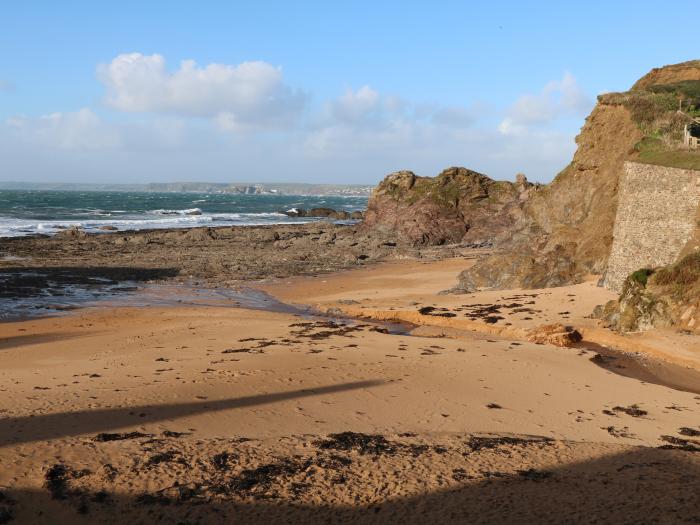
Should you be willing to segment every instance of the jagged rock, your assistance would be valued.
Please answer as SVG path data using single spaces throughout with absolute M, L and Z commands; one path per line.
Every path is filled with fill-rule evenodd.
M 217 234 L 215 229 L 210 228 L 195 228 L 187 231 L 183 236 L 189 241 L 209 241 L 217 238 Z
M 621 332 L 632 332 L 643 331 L 655 328 L 670 328 L 696 333 L 700 332 L 700 323 L 698 322 L 700 302 L 700 253 L 696 252 L 685 257 L 676 263 L 667 267 L 653 269 L 642 269 L 632 273 L 625 281 L 619 299 L 608 303 L 603 307 L 597 307 L 592 316 L 604 320 L 608 326 Z
M 482 290 L 512 288 L 522 288 L 527 289 L 560 286 L 568 283 L 581 282 L 585 275 L 574 260 L 575 246 L 572 242 L 565 245 L 558 245 L 546 252 L 540 254 L 532 250 L 517 252 L 498 253 L 484 258 L 472 267 L 462 272 L 459 276 L 459 282 L 455 289 L 467 292 Z
M 331 208 L 322 207 L 318 208 L 313 208 L 309 210 L 306 210 L 302 208 L 294 208 L 280 212 L 290 217 L 312 217 L 327 218 L 335 220 L 361 219 L 363 215 L 362 212 L 349 212 L 341 210 L 335 210 Z
M 81 228 L 77 226 L 71 226 L 59 232 L 55 235 L 55 238 L 63 238 L 82 239 L 87 238 L 88 234 Z
M 570 327 L 557 323 L 555 324 L 542 325 L 528 331 L 527 336 L 527 340 L 536 344 L 550 344 L 561 347 L 570 347 L 574 346 L 582 340 L 581 333 Z
M 331 208 L 321 207 L 319 208 L 313 208 L 307 211 L 305 216 L 312 217 L 329 217 L 338 212 Z
M 369 201 L 362 228 L 399 235 L 415 245 L 436 245 L 463 242 L 480 242 L 494 239 L 509 229 L 520 214 L 522 205 L 526 201 L 533 186 L 522 175 L 516 183 L 495 181 L 482 174 L 463 168 L 452 167 L 445 170 L 434 178 L 417 176 L 411 171 L 401 171 L 390 174 L 375 189 Z
M 279 240 L 280 236 L 278 232 L 274 230 L 261 230 L 257 236 L 257 240 L 261 242 L 274 242 Z
M 118 229 L 118 228 L 112 225 L 103 225 L 105 226 L 100 226 L 99 229 L 101 231 L 117 231 Z

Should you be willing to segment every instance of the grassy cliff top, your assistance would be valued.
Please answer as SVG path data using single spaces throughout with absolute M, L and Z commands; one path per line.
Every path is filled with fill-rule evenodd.
M 700 150 L 686 150 L 683 144 L 684 127 L 692 122 L 692 118 L 700 118 L 700 60 L 654 70 L 634 85 L 632 90 L 620 93 L 610 93 L 599 96 L 599 102 L 603 104 L 624 106 L 630 113 L 631 117 L 643 134 L 643 138 L 635 146 L 634 151 L 630 152 L 630 160 L 652 164 L 679 168 L 700 170 Z M 651 80 L 664 80 L 664 83 L 650 84 Z M 686 78 L 697 73 L 698 79 Z M 674 76 L 675 72 L 680 74 L 680 79 Z

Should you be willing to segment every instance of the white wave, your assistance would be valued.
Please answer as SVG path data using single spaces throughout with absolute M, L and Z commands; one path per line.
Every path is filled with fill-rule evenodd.
M 146 212 L 147 214 L 162 215 L 201 215 L 203 211 L 199 208 L 192 208 L 188 209 L 178 210 L 160 209 L 152 210 Z
M 55 220 L 51 221 L 41 220 L 18 219 L 6 217 L 0 217 L 0 237 L 16 237 L 37 234 L 53 235 L 70 227 L 77 227 L 89 232 L 101 232 L 100 227 L 111 226 L 117 228 L 117 231 L 176 228 L 188 228 L 216 224 L 216 226 L 253 226 L 290 223 L 311 222 L 318 219 L 312 218 L 291 218 L 284 214 L 276 212 L 259 212 L 257 213 L 222 213 L 195 215 L 182 215 L 153 217 L 113 219 L 75 220 Z

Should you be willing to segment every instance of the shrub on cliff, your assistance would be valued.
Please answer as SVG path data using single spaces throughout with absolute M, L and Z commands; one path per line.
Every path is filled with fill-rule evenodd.
M 594 312 L 594 317 L 606 319 L 612 327 L 623 332 L 643 331 L 653 328 L 671 328 L 693 331 L 700 331 L 700 323 L 696 322 L 695 313 L 700 305 L 700 253 L 695 252 L 689 255 L 674 264 L 653 270 L 642 269 L 632 273 L 625 282 L 619 298 Z

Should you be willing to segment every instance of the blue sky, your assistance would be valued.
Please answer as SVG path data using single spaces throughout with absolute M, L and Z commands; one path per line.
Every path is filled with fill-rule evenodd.
M 411 169 L 422 175 L 433 175 L 446 166 L 463 165 L 500 179 L 512 179 L 518 170 L 546 183 L 568 162 L 575 146 L 573 140 L 599 93 L 625 89 L 652 67 L 698 58 L 697 25 L 690 15 L 698 4 L 680 1 L 667 8 L 656 2 L 351 2 L 61 2 L 4 2 L 0 19 L 0 180 L 127 182 L 177 180 L 243 181 L 308 181 L 373 183 L 392 170 Z

